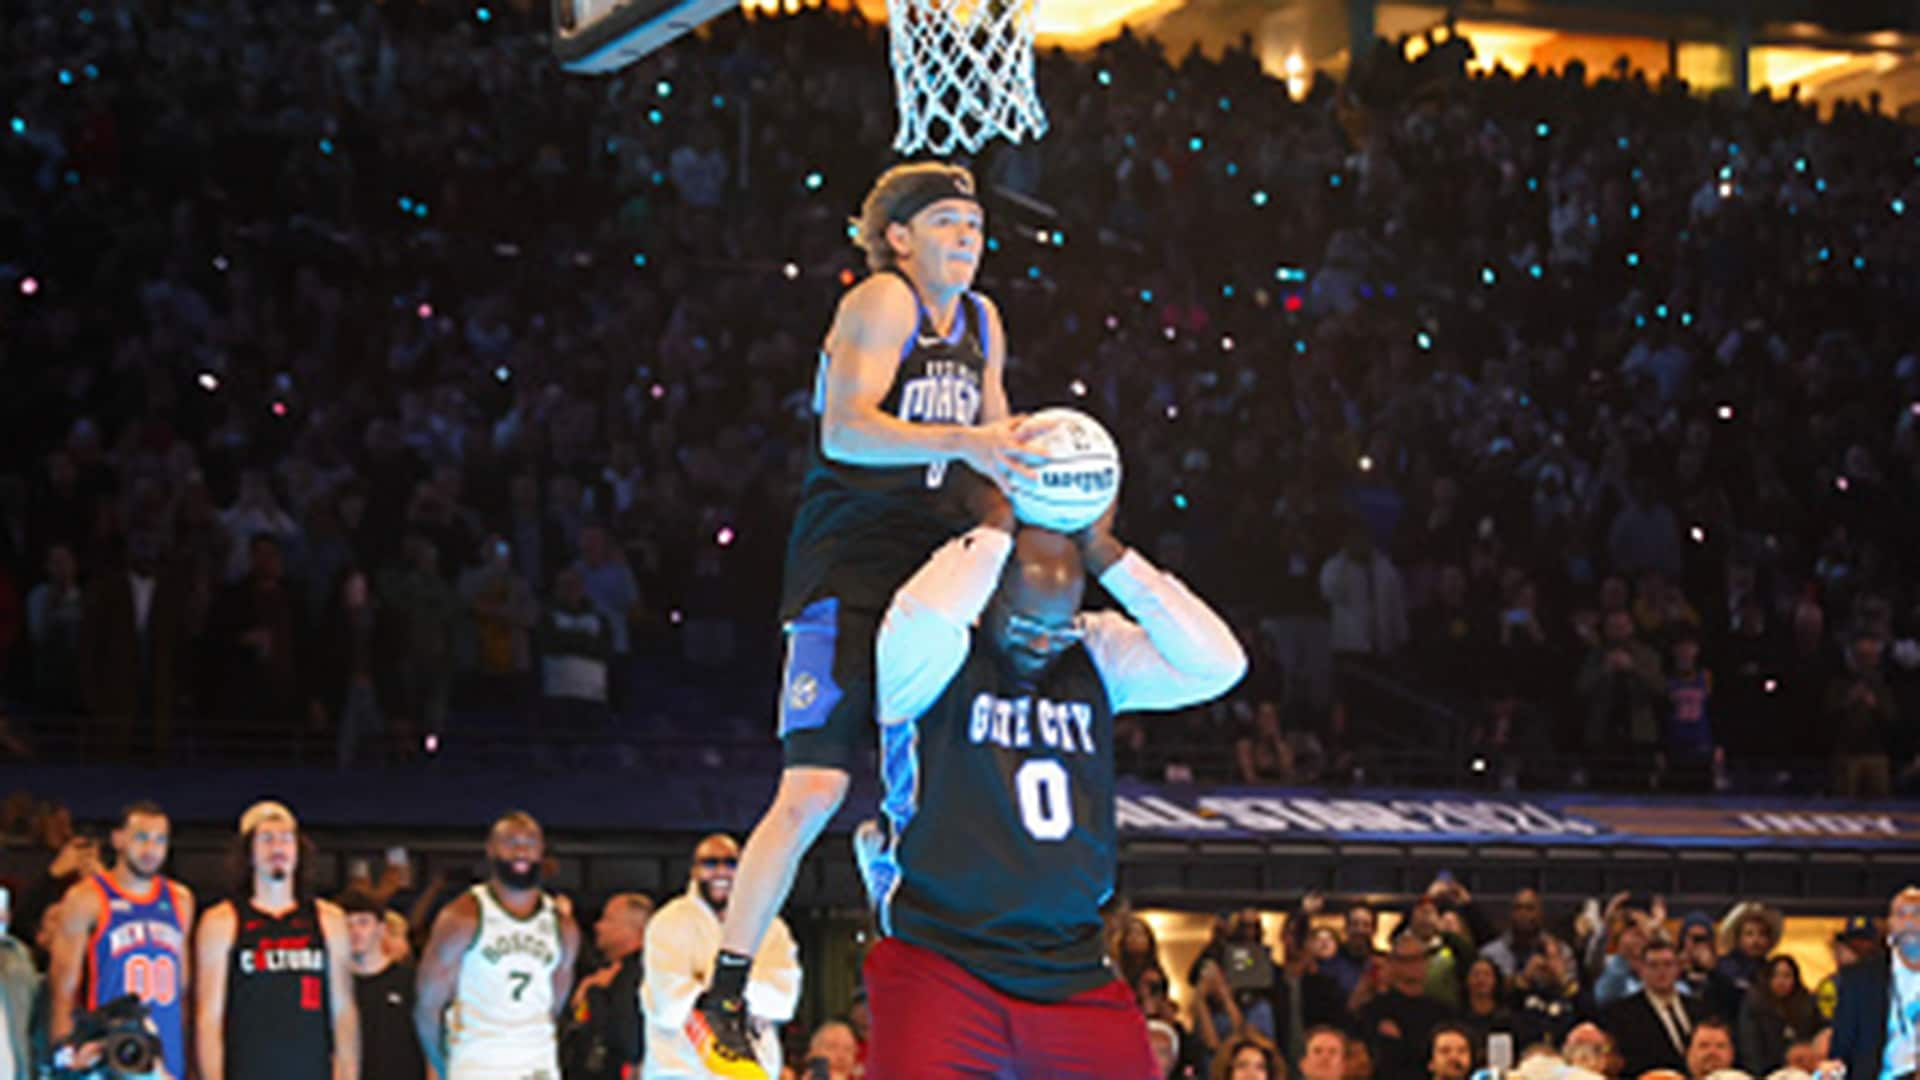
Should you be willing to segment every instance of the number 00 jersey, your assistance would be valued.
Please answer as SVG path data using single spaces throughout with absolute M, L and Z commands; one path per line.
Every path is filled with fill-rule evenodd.
M 821 447 L 827 356 L 821 352 L 813 395 L 814 422 L 802 497 L 789 538 L 782 595 L 781 619 L 792 619 L 811 601 L 833 595 L 847 608 L 877 612 L 885 608 L 893 592 L 934 547 L 971 523 L 954 494 L 950 463 L 900 467 L 865 467 L 831 461 Z M 905 422 L 973 426 L 979 421 L 988 346 L 983 299 L 969 292 L 958 305 L 949 334 L 940 336 L 916 290 L 917 325 L 905 346 L 893 381 L 881 403 L 881 411 Z
M 892 831 L 891 846 L 871 878 L 883 933 L 943 954 L 1003 993 L 1035 1001 L 1062 1000 L 1110 982 L 1099 909 L 1112 890 L 1116 856 L 1111 704 L 1104 684 L 1084 646 L 1063 653 L 1034 693 L 1008 693 L 1011 682 L 977 637 L 965 661 L 937 701 L 917 719 L 882 726 L 883 808 Z
M 123 893 L 108 874 L 95 874 L 88 880 L 98 893 L 103 916 L 95 927 L 87 956 L 87 1010 L 132 993 L 145 1005 L 160 1034 L 169 1073 L 177 1077 L 185 1077 L 186 1055 L 183 1002 L 188 989 L 184 981 L 187 932 L 179 884 L 157 876 L 144 897 Z
M 558 913 L 551 897 L 543 893 L 535 912 L 523 920 L 502 907 L 486 883 L 470 890 L 478 903 L 479 922 L 474 939 L 463 957 L 447 1021 L 447 1043 L 450 1080 L 464 1072 L 491 1073 L 508 1069 L 545 1070 L 558 1077 L 553 978 L 561 963 L 564 949 Z

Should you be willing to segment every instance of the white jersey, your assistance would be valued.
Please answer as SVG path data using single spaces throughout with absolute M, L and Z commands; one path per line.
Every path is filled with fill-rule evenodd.
M 462 958 L 455 992 L 447 1014 L 448 1080 L 559 1080 L 552 976 L 561 964 L 564 950 L 559 916 L 551 897 L 543 893 L 535 913 L 523 920 L 506 911 L 484 882 L 470 890 L 478 904 L 478 927 L 473 941 Z

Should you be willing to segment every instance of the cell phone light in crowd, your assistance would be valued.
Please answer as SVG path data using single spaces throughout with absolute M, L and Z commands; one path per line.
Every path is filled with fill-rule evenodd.
M 1069 383 L 1069 390 L 1074 396 L 1083 398 L 1087 396 L 1088 390 L 1087 384 L 1081 379 L 1075 378 Z
M 15 135 L 24 135 L 27 129 L 27 122 L 23 117 L 15 115 L 10 119 L 10 128 Z
M 662 99 L 670 98 L 673 92 L 673 86 L 670 80 L 662 79 L 656 82 L 655 89 L 656 95 Z
M 1735 416 L 1735 409 L 1731 404 L 1723 403 L 1716 408 L 1716 416 L 1722 422 L 1729 422 L 1733 420 Z
M 223 255 L 217 255 L 212 259 L 212 264 L 215 270 L 222 273 L 226 272 L 230 268 L 230 263 L 227 257 Z
M 1482 757 L 1475 757 L 1471 763 L 1471 768 L 1474 773 L 1482 773 L 1486 772 L 1488 765 L 1486 759 Z
M 18 288 L 21 295 L 29 297 L 35 296 L 40 290 L 40 284 L 37 278 L 30 275 L 21 278 Z
M 1138 295 L 1141 303 L 1146 304 L 1150 304 L 1154 302 L 1154 292 L 1150 289 L 1144 288 L 1139 291 Z
M 1707 532 L 1701 525 L 1695 524 L 1689 530 L 1689 535 L 1692 541 L 1697 544 L 1705 544 L 1707 537 Z
M 329 138 L 322 137 L 318 141 L 318 148 L 322 155 L 331 156 L 334 151 L 334 142 Z
M 1847 492 L 1850 488 L 1850 481 L 1848 477 L 1843 474 L 1835 478 L 1834 485 L 1835 489 L 1841 492 Z
M 1629 211 L 1630 220 L 1639 220 L 1642 216 L 1642 207 L 1636 202 L 1630 204 Z
M 1630 267 L 1638 267 L 1641 262 L 1641 257 L 1637 251 L 1629 251 L 1625 258 L 1626 265 Z
M 430 302 L 423 302 L 416 306 L 416 314 L 419 319 L 424 320 L 432 318 L 434 311 Z
M 1536 122 L 1535 129 L 1535 134 L 1537 138 L 1544 139 L 1550 136 L 1551 132 L 1551 125 L 1545 121 Z
M 1031 280 L 1039 280 L 1042 275 L 1040 268 L 1036 265 L 1029 265 L 1026 272 L 1026 276 Z
M 1217 105 L 1220 111 L 1225 112 L 1230 112 L 1232 108 L 1231 98 L 1227 96 L 1223 96 L 1218 99 Z
M 1732 179 L 1732 165 L 1722 165 L 1718 172 L 1718 179 L 1724 181 Z
M 1433 344 L 1433 340 L 1430 334 L 1424 330 L 1420 330 L 1414 335 L 1414 339 L 1417 346 L 1421 351 L 1427 351 L 1431 350 Z
M 647 119 L 651 125 L 658 126 L 664 122 L 664 113 L 658 108 L 648 110 Z
M 1917 401 L 1910 403 L 1909 408 L 1910 414 L 1916 417 L 1920 417 L 1920 401 Z
M 1903 216 L 1906 209 L 1906 204 L 1903 198 L 1896 197 L 1891 200 L 1889 205 L 1892 213 L 1897 216 Z
M 1852 265 L 1855 270 L 1863 270 L 1866 266 L 1866 261 L 1864 256 L 1856 255 L 1852 261 Z
M 1096 71 L 1096 81 L 1102 86 L 1111 86 L 1113 82 L 1113 77 L 1109 70 L 1103 68 Z
M 1177 336 L 1177 328 L 1171 325 L 1163 326 L 1163 336 L 1167 341 L 1171 342 L 1175 340 Z
M 405 213 L 411 213 L 414 205 L 414 201 L 411 197 L 404 195 L 399 195 L 396 201 L 399 210 Z
M 1294 343 L 1294 351 L 1300 355 L 1305 355 L 1307 351 L 1307 342 L 1303 339 L 1296 339 Z
M 1690 327 L 1694 320 L 1693 312 L 1687 311 L 1681 314 L 1680 321 L 1683 327 Z
M 1284 298 L 1282 302 L 1283 309 L 1289 313 L 1298 313 L 1304 308 L 1304 298 L 1299 293 L 1289 293 Z
M 800 275 L 800 268 L 796 263 L 788 262 L 782 268 L 782 275 L 789 281 L 794 281 L 798 279 Z
M 214 393 L 219 389 L 220 381 L 217 375 L 210 371 L 202 371 L 196 379 L 199 386 L 207 393 Z
M 61 86 L 71 86 L 74 82 L 74 77 L 71 71 L 66 68 L 60 68 L 57 73 L 57 80 Z
M 1733 183 L 1727 181 L 1722 181 L 1718 186 L 1718 194 L 1721 199 L 1727 199 L 1731 197 L 1734 191 Z
M 487 6 L 480 6 L 475 8 L 474 15 L 476 21 L 482 24 L 490 23 L 493 17 L 492 11 Z
M 1634 318 L 1634 324 L 1636 328 L 1645 328 L 1647 321 L 1645 314 L 1636 314 Z
M 1818 251 L 1817 256 L 1818 260 L 1822 262 L 1830 261 L 1831 255 L 1831 251 L 1829 247 L 1822 246 Z
M 1118 316 L 1110 313 L 1105 317 L 1104 322 L 1105 328 L 1109 331 L 1117 331 L 1119 327 L 1120 323 Z
M 1616 138 L 1616 143 L 1617 149 L 1625 151 L 1630 145 L 1630 141 L 1629 137 L 1623 135 Z
M 1066 241 L 1066 237 L 1063 231 L 1055 229 L 1051 235 L 1051 241 L 1053 246 L 1057 248 L 1065 247 Z
M 1537 192 L 1539 189 L 1539 181 L 1537 177 L 1527 177 L 1526 185 L 1528 192 Z
M 77 14 L 78 21 L 83 25 L 89 26 L 93 24 L 95 17 L 94 12 L 89 8 L 83 8 Z
M 824 184 L 824 175 L 817 170 L 808 172 L 803 181 L 805 187 L 810 191 L 820 191 Z
M 660 400 L 664 398 L 666 394 L 666 390 L 663 384 L 657 383 L 653 383 L 649 390 L 650 397 L 655 400 Z
M 1195 134 L 1188 139 L 1188 147 L 1190 152 L 1197 153 L 1204 149 L 1205 143 L 1204 139 L 1201 135 Z
M 425 220 L 429 215 L 429 205 L 424 201 L 420 201 L 415 203 L 413 213 L 416 218 Z
M 1230 284 L 1222 284 L 1221 291 L 1222 298 L 1230 300 L 1234 298 L 1236 293 L 1235 285 Z
M 1814 185 L 1816 193 L 1826 193 L 1828 185 L 1827 181 L 1823 178 L 1816 178 Z
M 668 617 L 671 624 L 677 626 L 681 624 L 684 620 L 684 614 L 678 607 L 670 610 Z
M 1776 693 L 1779 687 L 1778 681 L 1773 678 L 1766 678 L 1763 683 L 1763 691 L 1768 694 L 1772 694 Z
M 1181 492 L 1177 492 L 1173 494 L 1171 501 L 1175 509 L 1184 511 L 1189 508 L 1190 503 L 1187 496 Z
M 1495 284 L 1497 280 L 1497 271 L 1491 266 L 1483 266 L 1480 271 L 1480 279 L 1484 285 L 1491 286 Z
M 1174 421 L 1178 419 L 1180 412 L 1179 408 L 1177 404 L 1168 404 L 1164 410 L 1167 421 Z
M 289 408 L 285 401 L 280 400 L 276 400 L 271 403 L 271 411 L 276 418 L 285 418 L 288 414 Z
M 1374 461 L 1370 455 L 1362 454 L 1357 461 L 1357 466 L 1360 471 L 1365 472 L 1371 472 L 1374 466 Z
M 1544 269 L 1541 264 L 1536 263 L 1529 265 L 1529 275 L 1535 280 L 1539 280 L 1543 278 L 1544 274 Z
M 715 534 L 715 543 L 721 547 L 731 546 L 737 536 L 735 532 L 730 526 L 722 525 Z
M 1235 339 L 1230 335 L 1223 335 L 1220 342 L 1220 347 L 1222 352 L 1232 352 L 1235 347 Z
M 987 252 L 996 252 L 1000 250 L 1000 243 L 997 237 L 988 236 L 985 244 Z M 857 236 L 857 226 L 852 227 L 851 234 Z
M 423 748 L 429 754 L 434 754 L 438 752 L 440 743 L 438 734 L 430 733 L 423 738 Z
M 510 381 L 512 376 L 511 368 L 503 364 L 496 367 L 492 373 L 497 382 L 504 385 Z
M 635 252 L 631 258 L 632 265 L 636 268 L 646 268 L 649 264 L 649 256 L 643 252 Z
M 850 287 L 855 283 L 856 277 L 854 271 L 850 268 L 843 268 L 840 272 L 838 276 L 839 283 L 844 287 Z
M 1664 320 L 1668 317 L 1669 309 L 1665 303 L 1656 305 L 1654 314 L 1656 318 Z
M 1340 173 L 1336 172 L 1329 175 L 1328 181 L 1330 188 L 1337 188 L 1341 187 L 1343 183 L 1343 179 Z

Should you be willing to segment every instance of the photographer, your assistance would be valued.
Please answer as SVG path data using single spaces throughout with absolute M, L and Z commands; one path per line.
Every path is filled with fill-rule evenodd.
M 134 995 L 126 995 L 90 1012 L 72 1018 L 72 1033 L 52 1047 L 51 1054 L 37 1074 L 43 1080 L 185 1080 L 185 1073 L 171 1073 L 166 1066 L 164 1048 L 146 1007 Z M 30 1071 L 31 1055 L 21 1054 L 5 1075 L 24 1080 L 35 1074 Z

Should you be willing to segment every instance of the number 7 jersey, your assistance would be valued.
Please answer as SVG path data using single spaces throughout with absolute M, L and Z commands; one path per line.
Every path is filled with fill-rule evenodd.
M 537 1076 L 543 1070 L 558 1080 L 553 977 L 561 962 L 564 948 L 558 912 L 550 895 L 542 894 L 537 909 L 524 920 L 512 914 L 496 899 L 488 885 L 482 882 L 470 890 L 478 903 L 478 926 L 473 940 L 463 957 L 447 1020 L 448 1080 L 485 1075 Z
M 1100 908 L 1112 891 L 1117 856 L 1111 704 L 1103 681 L 1084 646 L 1066 651 L 1031 692 L 1017 691 L 977 635 L 966 660 L 934 704 L 918 718 L 881 727 L 883 810 L 890 826 L 891 842 L 868 872 L 882 933 L 945 955 L 1002 993 L 1033 1001 L 1061 1001 L 1109 982 Z

